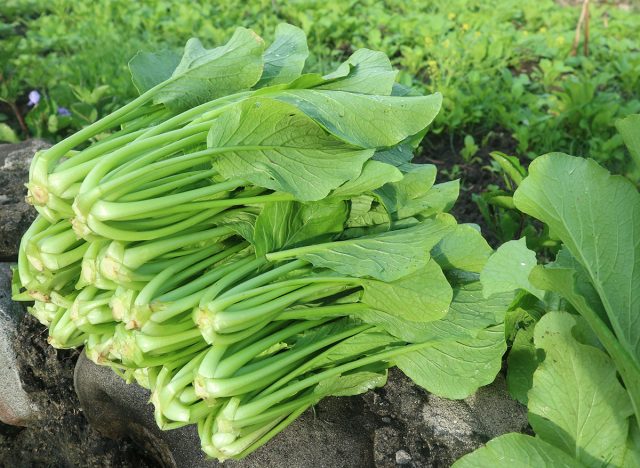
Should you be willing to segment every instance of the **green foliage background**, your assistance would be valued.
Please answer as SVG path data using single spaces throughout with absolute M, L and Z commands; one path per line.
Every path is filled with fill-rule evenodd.
M 181 2 L 158 0 L 135 2 L 124 0 L 5 0 L 0 8 L 0 127 L 0 139 L 9 140 L 34 135 L 56 140 L 116 108 L 136 94 L 125 62 L 137 51 L 182 46 L 190 36 L 200 37 L 207 48 L 226 41 L 234 28 L 241 25 L 253 28 L 270 41 L 275 25 L 283 20 L 302 27 L 308 35 L 312 55 L 307 64 L 308 71 L 327 71 L 357 48 L 364 47 L 385 51 L 401 71 L 400 82 L 429 92 L 440 91 L 445 96 L 444 107 L 432 131 L 457 142 L 470 135 L 480 142 L 490 131 L 504 131 L 515 139 L 510 150 L 529 158 L 552 150 L 593 157 L 617 172 L 629 172 L 627 153 L 614 127 L 615 119 L 640 111 L 640 14 L 631 7 L 605 3 L 591 6 L 590 55 L 569 56 L 580 8 L 561 6 L 552 0 L 434 0 L 421 2 L 397 0 L 255 1 L 244 3 L 229 0 Z M 35 89 L 43 95 L 39 105 L 32 109 L 26 106 L 28 93 Z M 70 108 L 72 116 L 60 116 L 58 107 Z M 26 133 L 15 115 L 25 115 Z M 474 146 L 469 137 L 464 142 L 468 153 Z

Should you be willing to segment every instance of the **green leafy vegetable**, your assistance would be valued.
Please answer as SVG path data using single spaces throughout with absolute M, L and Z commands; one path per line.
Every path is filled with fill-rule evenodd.
M 188 41 L 181 59 L 169 52 L 139 53 L 129 64 L 140 97 L 35 157 L 30 175 L 29 199 L 40 213 L 22 240 L 14 288 L 14 299 L 36 301 L 30 312 L 49 328 L 49 342 L 57 348 L 84 346 L 89 358 L 150 389 L 156 423 L 164 430 L 197 423 L 203 451 L 220 460 L 244 457 L 266 442 L 322 397 L 355 395 L 385 384 L 388 367 L 396 365 L 423 387 L 449 398 L 462 398 L 495 379 L 505 347 L 503 322 L 511 294 L 482 298 L 477 277 L 492 250 L 472 226 L 459 226 L 447 212 L 458 196 L 458 182 L 435 185 L 436 167 L 411 165 L 412 154 L 441 107 L 441 95 L 421 96 L 398 87 L 389 59 L 383 53 L 360 49 L 329 75 L 302 74 L 308 51 L 303 31 L 291 25 L 280 25 L 269 48 L 254 32 L 239 27 L 227 44 L 208 50 L 195 38 Z

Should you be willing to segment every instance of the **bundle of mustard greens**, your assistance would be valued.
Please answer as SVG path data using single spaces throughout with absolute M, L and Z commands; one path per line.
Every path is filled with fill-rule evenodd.
M 420 96 L 395 82 L 396 74 L 385 54 L 360 48 L 328 76 L 302 72 L 308 51 L 303 31 L 281 23 L 270 46 L 249 29 L 238 28 L 227 44 L 206 50 L 196 38 L 188 41 L 181 57 L 171 52 L 138 53 L 129 64 L 140 97 L 33 158 L 27 197 L 40 214 L 22 239 L 14 287 L 14 299 L 35 302 L 29 311 L 49 328 L 49 344 L 58 348 L 84 346 L 88 358 L 151 390 L 157 423 L 164 430 L 197 423 L 203 450 L 216 459 L 242 458 L 266 442 L 326 395 L 356 395 L 385 384 L 388 367 L 396 366 L 423 388 L 448 398 L 463 398 L 494 379 L 505 347 L 503 318 L 511 297 L 483 298 L 477 275 L 492 251 L 474 226 L 458 224 L 447 212 L 458 196 L 458 181 L 435 184 L 435 166 L 411 164 L 412 154 L 441 106 L 441 95 Z

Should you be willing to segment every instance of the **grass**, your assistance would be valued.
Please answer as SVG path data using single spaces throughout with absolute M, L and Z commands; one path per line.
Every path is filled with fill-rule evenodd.
M 591 5 L 589 56 L 570 54 L 580 7 L 563 7 L 551 0 L 502 0 L 496 3 L 479 0 L 435 0 L 427 2 L 360 0 L 292 1 L 264 0 L 242 4 L 228 0 L 214 2 L 196 1 L 187 4 L 158 0 L 135 2 L 120 0 L 71 1 L 67 0 L 5 0 L 0 10 L 0 139 L 13 140 L 34 136 L 57 140 L 99 118 L 136 95 L 125 63 L 136 51 L 182 46 L 190 36 L 199 36 L 209 47 L 224 42 L 237 25 L 251 27 L 269 39 L 277 22 L 286 21 L 304 28 L 312 48 L 308 71 L 328 71 L 353 50 L 364 46 L 385 51 L 401 71 L 400 81 L 428 92 L 439 91 L 445 95 L 444 107 L 432 130 L 448 140 L 464 142 L 462 159 L 470 160 L 494 130 L 508 133 L 515 141 L 515 153 L 525 159 L 551 151 L 561 151 L 595 158 L 615 171 L 629 174 L 634 171 L 614 126 L 615 119 L 640 111 L 640 48 L 635 38 L 640 27 L 640 13 L 608 4 Z M 28 107 L 28 93 L 37 89 L 42 97 L 37 107 Z

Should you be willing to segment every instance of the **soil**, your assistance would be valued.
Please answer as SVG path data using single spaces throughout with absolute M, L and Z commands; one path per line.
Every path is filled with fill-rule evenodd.
M 495 130 L 486 135 L 486 142 L 479 144 L 480 148 L 470 161 L 465 161 L 460 153 L 464 146 L 463 138 L 451 138 L 447 135 L 437 135 L 427 134 L 420 151 L 412 161 L 416 163 L 428 163 L 435 164 L 438 170 L 437 182 L 443 182 L 454 179 L 461 178 L 460 195 L 451 212 L 460 223 L 474 223 L 480 226 L 483 234 L 487 240 L 494 248 L 500 245 L 495 233 L 485 221 L 472 197 L 473 194 L 481 194 L 490 185 L 495 185 L 504 190 L 504 182 L 500 173 L 490 170 L 492 159 L 489 154 L 494 151 L 499 151 L 509 155 L 516 155 L 517 142 L 507 131 Z M 521 163 L 528 168 L 529 162 L 521 158 Z M 476 142 L 483 140 L 483 135 L 476 138 Z
M 102 436 L 89 425 L 82 411 L 73 387 L 73 374 L 79 350 L 57 350 L 47 344 L 47 330 L 32 316 L 26 315 L 20 324 L 16 338 L 19 368 L 25 390 L 40 409 L 40 419 L 27 428 L 16 427 L 0 424 L 0 466 L 13 467 L 63 467 L 98 466 L 143 468 L 156 466 L 152 459 L 129 440 L 113 441 Z

